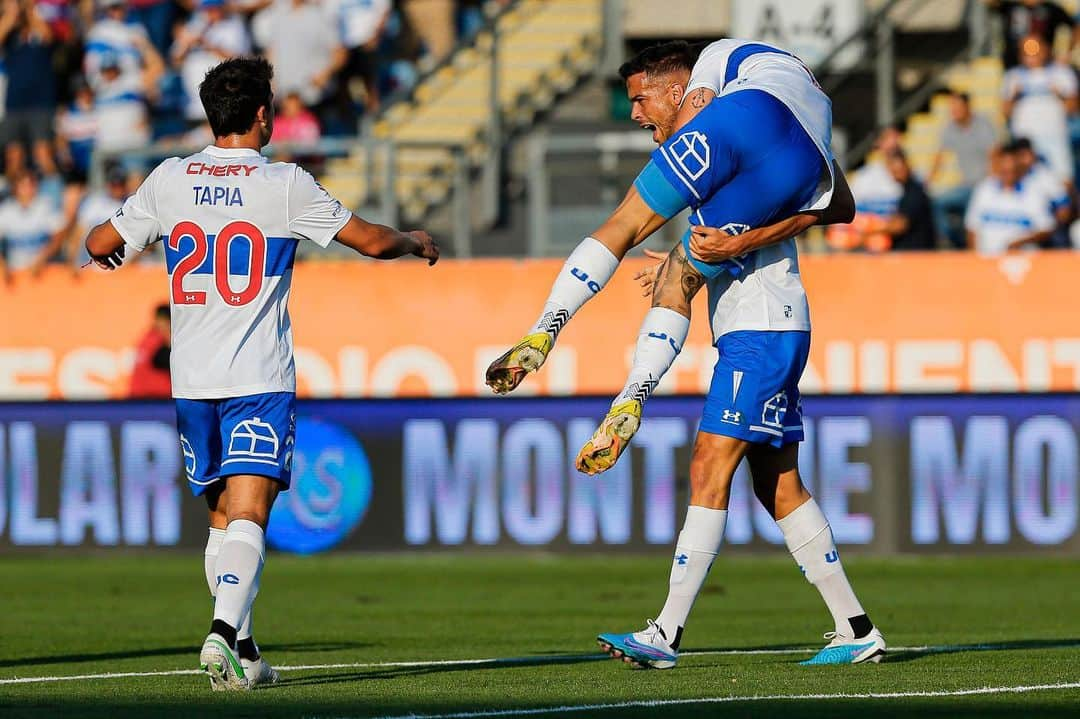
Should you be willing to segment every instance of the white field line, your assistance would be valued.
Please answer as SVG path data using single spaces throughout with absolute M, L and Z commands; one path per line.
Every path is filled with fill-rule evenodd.
M 495 710 L 438 714 L 416 714 L 385 716 L 377 719 L 483 719 L 487 718 L 575 713 L 589 711 L 641 708 L 657 708 L 683 705 L 732 703 L 737 702 L 813 700 L 879 699 L 961 697 L 966 696 L 1000 694 L 1015 694 L 1054 690 L 1080 689 L 1080 682 L 1018 686 L 988 687 L 960 690 L 855 693 L 759 695 L 708 697 L 693 699 L 648 700 L 606 703 L 570 705 L 542 708 Z M 344 717 L 336 717 L 333 719 L 349 719 Z
M 607 654 L 543 655 L 516 657 L 413 661 L 341 663 L 290 665 L 276 667 L 280 672 L 337 669 L 418 668 L 448 666 L 503 666 L 583 662 L 607 659 Z M 0 678 L 0 685 L 75 681 L 189 675 L 201 675 L 202 671 L 195 669 L 174 669 L 142 672 L 117 672 L 71 675 L 58 675 Z M 760 649 L 694 650 L 683 651 L 679 656 L 729 656 L 813 654 L 818 648 Z M 993 644 L 973 645 L 914 646 L 910 647 L 889 647 L 890 652 L 946 653 L 954 651 L 1006 649 L 1010 646 Z

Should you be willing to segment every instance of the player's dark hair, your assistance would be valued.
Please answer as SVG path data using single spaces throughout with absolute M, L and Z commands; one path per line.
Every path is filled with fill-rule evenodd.
M 966 105 L 970 105 L 970 96 L 968 93 L 960 91 L 954 91 L 950 94 L 956 99 L 960 100 Z
M 266 59 L 255 57 L 239 57 L 226 60 L 209 70 L 199 88 L 199 95 L 213 133 L 215 137 L 247 133 L 255 122 L 259 107 L 270 107 L 272 100 L 271 80 L 273 76 L 273 68 Z
M 691 44 L 681 40 L 661 43 L 646 48 L 622 64 L 618 72 L 624 83 L 632 76 L 643 72 L 647 75 L 663 75 L 678 71 L 690 71 L 703 48 L 701 44 Z

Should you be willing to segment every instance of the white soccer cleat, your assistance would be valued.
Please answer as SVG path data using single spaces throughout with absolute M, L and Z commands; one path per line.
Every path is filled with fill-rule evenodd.
M 249 688 L 243 665 L 232 648 L 228 645 L 223 637 L 216 633 L 210 633 L 206 638 L 200 652 L 200 667 L 209 677 L 212 691 L 241 691 Z
M 856 664 L 866 662 L 879 663 L 884 656 L 886 649 L 886 643 L 880 631 L 875 626 L 869 634 L 864 637 L 857 639 L 835 632 L 828 632 L 823 636 L 831 641 L 819 653 L 810 659 L 800 662 L 804 666 L 847 664 Z
M 275 684 L 279 681 L 279 673 L 266 661 L 261 657 L 255 660 L 250 660 L 242 658 L 240 661 L 247 679 L 247 689 L 254 689 L 261 686 L 265 686 Z

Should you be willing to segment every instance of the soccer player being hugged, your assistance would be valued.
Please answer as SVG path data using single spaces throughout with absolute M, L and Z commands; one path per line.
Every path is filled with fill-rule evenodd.
M 577 247 L 558 276 L 539 319 L 527 336 L 490 366 L 486 381 L 498 393 L 508 392 L 542 364 L 562 328 L 582 305 L 606 284 L 626 252 L 683 209 L 692 208 L 692 225 L 656 274 L 645 274 L 645 285 L 653 284 L 653 306 L 642 325 L 629 378 L 597 431 L 578 454 L 577 467 L 592 475 L 612 468 L 639 427 L 643 405 L 680 350 L 688 334 L 691 301 L 703 285 L 708 287 L 710 322 L 719 356 L 693 451 L 690 470 L 691 502 L 675 550 L 666 604 L 642 632 L 600 635 L 597 640 L 610 655 L 641 666 L 673 668 L 688 615 L 719 549 L 726 521 L 731 481 L 739 462 L 748 459 L 756 496 L 777 523 L 798 566 L 819 591 L 835 621 L 829 644 L 807 663 L 828 664 L 880 661 L 886 644 L 857 599 L 845 575 L 825 516 L 801 482 L 796 460 L 803 433 L 798 385 L 808 357 L 810 330 L 808 302 L 799 275 L 795 234 L 815 223 L 851 222 L 855 204 L 831 153 L 831 103 L 804 64 L 788 52 L 762 43 L 723 39 L 706 47 L 697 58 L 689 45 L 677 41 L 648 49 L 621 67 L 635 119 L 660 145 L 620 206 L 598 230 Z
M 171 297 L 172 334 L 171 374 L 180 442 L 190 489 L 207 500 L 210 530 L 205 552 L 205 577 L 215 601 L 212 624 L 198 659 L 214 690 L 245 689 L 276 681 L 277 673 L 260 656 L 251 630 L 251 608 L 257 594 L 265 555 L 264 533 L 275 496 L 289 488 L 295 429 L 295 374 L 291 326 L 287 309 L 294 258 L 299 242 L 312 242 L 324 248 L 335 240 L 367 256 L 386 260 L 414 254 L 434 264 L 439 258 L 439 246 L 425 231 L 404 232 L 360 220 L 327 193 L 309 173 L 292 163 L 270 163 L 260 153 L 273 132 L 272 66 L 263 59 L 237 58 L 223 62 L 207 72 L 198 92 L 216 140 L 195 155 L 163 161 L 111 219 L 93 228 L 86 241 L 87 250 L 101 268 L 112 269 L 122 264 L 126 249 L 141 251 L 159 240 L 164 241 Z

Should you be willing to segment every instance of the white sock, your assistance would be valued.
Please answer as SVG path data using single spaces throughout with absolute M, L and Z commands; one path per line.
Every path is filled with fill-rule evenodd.
M 683 528 L 679 535 L 669 581 L 669 595 L 656 621 L 661 627 L 670 645 L 676 648 L 681 638 L 681 633 L 696 597 L 719 550 L 727 517 L 727 510 L 719 510 L 696 506 L 689 506 Z
M 865 612 L 852 589 L 841 564 L 830 526 L 815 500 L 811 498 L 782 519 L 777 520 L 791 554 L 804 573 L 806 579 L 817 588 L 833 617 L 836 631 L 846 636 L 853 636 L 859 632 L 850 622 L 851 618 L 862 617 L 866 625 L 872 626 L 865 617 Z
M 204 552 L 204 567 L 205 575 L 209 590 L 212 597 L 216 597 L 217 581 L 216 565 L 220 550 L 222 544 L 226 535 L 226 530 L 210 527 L 206 548 Z
M 582 306 L 605 286 L 616 270 L 620 260 L 602 243 L 591 237 L 586 237 L 570 255 L 555 281 L 541 315 L 531 332 L 545 331 L 555 340 L 563 327 Z
M 258 590 L 265 554 L 264 532 L 259 525 L 248 520 L 233 520 L 228 526 L 219 553 L 215 571 L 220 580 L 217 585 L 214 619 L 222 621 L 239 630 L 244 619 L 248 616 Z
M 204 555 L 204 569 L 208 586 L 212 597 L 216 597 L 217 581 L 216 565 L 221 545 L 226 535 L 226 530 L 211 527 Z M 252 613 L 250 609 L 237 631 L 238 640 L 250 638 L 252 634 Z
M 661 307 L 654 307 L 647 313 L 639 332 L 632 368 L 624 387 L 613 403 L 617 404 L 632 399 L 645 403 L 664 374 L 668 370 L 684 344 L 689 331 L 690 320 L 676 311 Z

